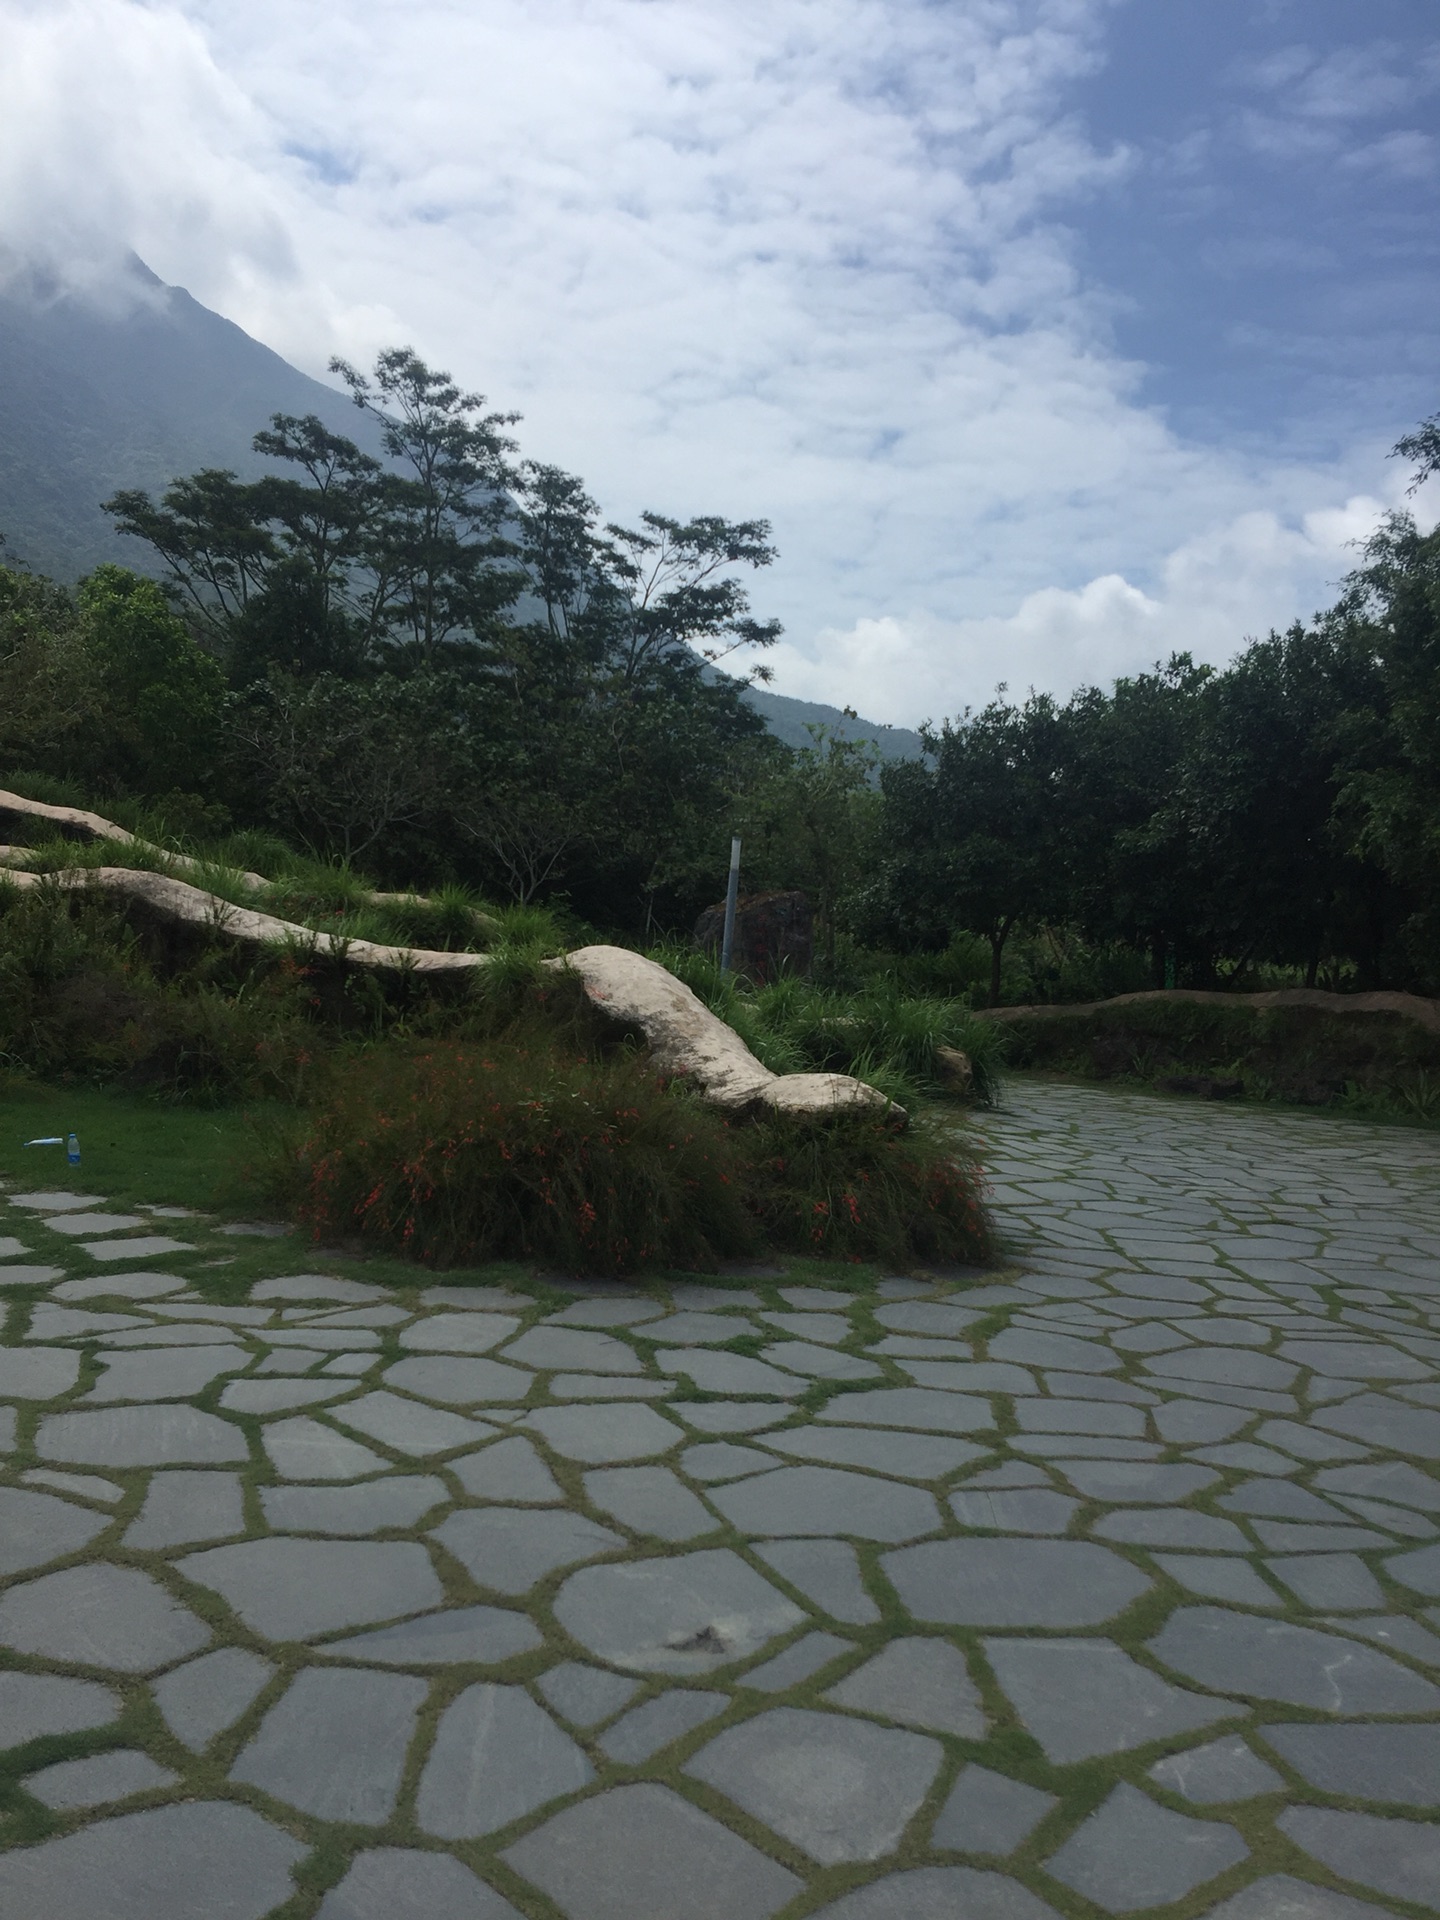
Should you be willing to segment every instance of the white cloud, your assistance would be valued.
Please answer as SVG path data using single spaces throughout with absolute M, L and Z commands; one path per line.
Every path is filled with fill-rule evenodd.
M 1383 480 L 1382 444 L 1306 469 L 1237 449 L 1185 445 L 1137 395 L 1140 374 L 1109 346 L 1107 290 L 1084 282 L 1070 222 L 1136 164 L 1128 153 L 1099 151 L 1070 112 L 1073 85 L 1101 59 L 1107 0 L 393 0 L 0 0 L 8 98 L 0 129 L 0 240 L 86 279 L 126 246 L 310 370 L 402 339 L 524 416 L 525 450 L 579 470 L 617 519 L 647 507 L 771 517 L 783 561 L 757 584 L 757 609 L 787 622 L 777 684 L 907 722 L 984 697 L 997 678 L 1057 687 L 1137 666 L 1179 644 L 1217 658 L 1249 631 L 1316 605 L 1331 559 L 1317 515 Z

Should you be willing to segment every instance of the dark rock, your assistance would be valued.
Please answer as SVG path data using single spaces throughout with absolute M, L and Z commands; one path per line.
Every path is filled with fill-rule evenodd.
M 761 984 L 783 972 L 806 975 L 810 972 L 813 954 L 813 913 L 807 897 L 799 891 L 779 891 L 750 896 L 737 902 L 732 961 L 734 970 Z M 720 954 L 723 938 L 725 909 L 723 901 L 701 913 L 693 932 L 696 946 Z

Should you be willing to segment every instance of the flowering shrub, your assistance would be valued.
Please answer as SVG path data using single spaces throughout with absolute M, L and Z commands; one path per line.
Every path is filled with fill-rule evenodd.
M 339 1067 L 279 1164 L 279 1181 L 296 1213 L 321 1237 L 354 1232 L 434 1267 L 516 1257 L 587 1273 L 706 1265 L 768 1246 L 849 1258 L 980 1258 L 988 1246 L 976 1176 L 951 1143 L 917 1130 L 901 1136 L 881 1122 L 861 1118 L 825 1125 L 724 1119 L 656 1079 L 641 1059 L 626 1052 L 587 1061 L 523 1032 L 487 1042 L 378 1046 Z

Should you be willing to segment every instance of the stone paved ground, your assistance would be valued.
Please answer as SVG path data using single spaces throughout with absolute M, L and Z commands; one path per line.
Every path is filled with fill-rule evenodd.
M 276 1241 L 276 1272 L 239 1305 L 208 1304 L 238 1243 L 204 1220 L 119 1215 L 71 1193 L 11 1193 L 0 1207 L 0 1448 L 0 1913 L 8 1920 L 495 1920 L 520 1913 L 552 1920 L 1023 1920 L 1156 1910 L 1228 1920 L 1350 1920 L 1440 1907 L 1440 1215 L 1433 1136 L 1030 1085 L 985 1124 L 1000 1214 L 1023 1251 L 1011 1278 L 891 1279 L 860 1293 L 762 1274 L 666 1291 L 382 1291 Z

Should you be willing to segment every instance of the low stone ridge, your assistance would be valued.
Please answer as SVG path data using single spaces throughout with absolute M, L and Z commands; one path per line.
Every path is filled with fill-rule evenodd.
M 821 1284 L 780 1264 L 636 1290 L 555 1276 L 404 1289 L 287 1270 L 284 1239 L 251 1242 L 267 1281 L 206 1299 L 236 1243 L 191 1215 L 194 1280 L 138 1269 L 99 1274 L 73 1234 L 0 1348 L 0 1744 L 34 1811 L 50 1800 L 67 1831 L 0 1849 L 0 1912 L 42 1919 L 193 1920 L 195 1875 L 218 1872 L 205 1920 L 263 1920 L 295 1903 L 293 1869 L 324 1834 L 300 1904 L 329 1920 L 512 1920 L 540 1905 L 566 1920 L 766 1920 L 796 1911 L 843 1920 L 1056 1920 L 1055 1909 L 1131 1913 L 1175 1903 L 1207 1920 L 1367 1920 L 1437 1906 L 1434 1817 L 1440 1802 L 1440 1203 L 1427 1139 L 1304 1115 L 1167 1108 L 1163 1155 L 1143 1096 L 1017 1083 L 1004 1110 L 974 1121 L 1018 1254 L 1006 1280 L 956 1270 Z M 32 1245 L 38 1217 L 0 1196 L 0 1238 Z M 217 1772 L 262 1810 L 206 1798 Z M 24 1743 L 95 1732 L 75 1751 Z M 76 1193 L 69 1216 L 106 1205 Z

